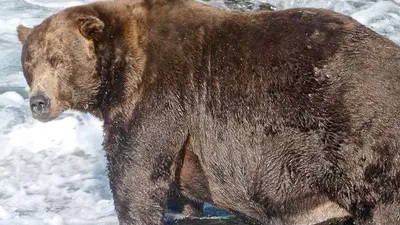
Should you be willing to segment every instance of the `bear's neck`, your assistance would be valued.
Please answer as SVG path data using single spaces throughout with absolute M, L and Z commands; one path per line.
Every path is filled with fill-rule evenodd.
M 104 8 L 98 9 L 100 19 L 106 23 L 103 39 L 99 40 L 95 49 L 98 61 L 96 70 L 101 79 L 101 88 L 98 98 L 98 106 L 106 123 L 108 121 L 126 120 L 130 118 L 132 112 L 138 97 L 140 94 L 139 85 L 144 69 L 146 58 L 144 53 L 145 43 L 137 37 L 138 27 L 145 26 L 142 24 L 138 25 L 136 21 L 132 21 L 132 16 L 126 16 L 130 14 L 117 11 L 127 9 L 124 7 L 117 7 L 111 6 L 106 9 L 114 12 L 106 12 Z M 125 15 L 125 18 L 115 15 Z

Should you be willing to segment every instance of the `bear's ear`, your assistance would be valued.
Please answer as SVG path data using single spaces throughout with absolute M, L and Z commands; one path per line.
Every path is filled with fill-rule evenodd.
M 19 39 L 22 44 L 24 44 L 29 35 L 32 31 L 32 28 L 29 28 L 22 25 L 19 25 L 17 28 L 18 39 Z
M 104 28 L 104 22 L 99 19 L 99 18 L 92 16 L 83 16 L 79 18 L 78 17 L 77 23 L 78 21 L 78 27 L 80 32 L 85 38 L 90 39 L 95 39 L 103 32 Z

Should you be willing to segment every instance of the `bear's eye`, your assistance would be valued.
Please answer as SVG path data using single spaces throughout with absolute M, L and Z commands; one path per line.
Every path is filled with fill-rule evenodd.
M 32 64 L 28 63 L 24 63 L 25 73 L 24 73 L 28 86 L 32 85 L 31 84 L 32 78 L 33 68 Z
M 49 60 L 50 65 L 53 67 L 55 67 L 63 63 L 62 59 L 61 59 L 57 57 L 50 57 Z
M 33 67 L 31 63 L 24 63 L 24 65 L 26 73 L 31 74 L 32 74 L 33 70 Z

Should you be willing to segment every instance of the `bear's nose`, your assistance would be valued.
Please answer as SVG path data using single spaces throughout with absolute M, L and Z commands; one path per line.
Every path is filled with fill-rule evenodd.
M 38 94 L 33 96 L 30 98 L 30 105 L 32 112 L 33 113 L 38 115 L 39 116 L 45 116 L 48 114 L 49 104 L 49 98 L 45 96 L 42 94 Z

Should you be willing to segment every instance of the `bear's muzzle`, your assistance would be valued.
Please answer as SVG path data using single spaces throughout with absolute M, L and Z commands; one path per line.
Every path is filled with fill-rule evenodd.
M 47 121 L 49 114 L 50 99 L 48 97 L 41 93 L 39 93 L 30 97 L 30 106 L 32 113 L 33 117 L 41 121 Z

